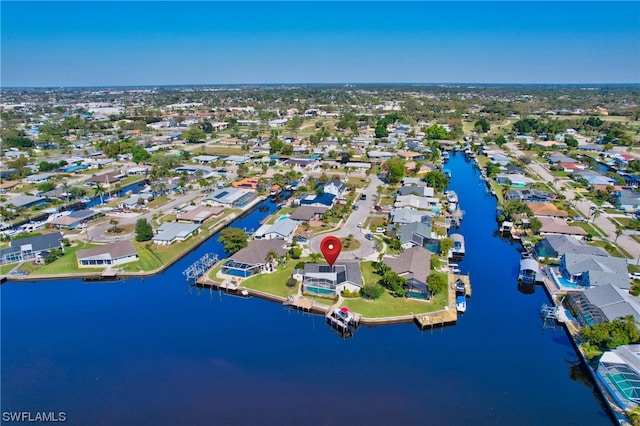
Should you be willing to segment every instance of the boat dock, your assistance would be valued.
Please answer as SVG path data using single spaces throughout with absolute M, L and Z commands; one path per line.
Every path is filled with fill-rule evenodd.
M 295 308 L 306 312 L 310 312 L 314 305 L 314 301 L 305 297 L 301 295 L 292 295 L 287 298 L 282 304 L 286 306 L 290 306 Z
M 449 325 L 457 322 L 458 315 L 456 307 L 456 299 L 455 282 L 459 279 L 465 283 L 465 289 L 467 298 L 471 296 L 471 287 L 469 275 L 448 274 L 448 282 L 449 286 L 448 291 L 448 304 L 443 309 L 438 311 L 420 314 L 414 314 L 414 320 L 421 330 L 429 327 L 433 327 L 439 325 Z
M 346 308 L 342 308 L 339 312 L 336 308 L 326 313 L 325 318 L 328 324 L 333 328 L 342 334 L 343 337 L 352 337 L 355 331 L 360 326 L 361 315 L 347 310 L 345 311 Z M 344 313 L 344 315 L 339 315 L 340 311 Z
M 455 283 L 458 279 L 465 283 L 465 294 L 467 297 L 471 297 L 472 293 L 472 287 L 471 289 L 470 279 L 468 275 L 463 275 L 449 274 L 449 281 L 450 289 L 452 288 L 451 286 L 453 285 L 453 289 L 455 293 Z

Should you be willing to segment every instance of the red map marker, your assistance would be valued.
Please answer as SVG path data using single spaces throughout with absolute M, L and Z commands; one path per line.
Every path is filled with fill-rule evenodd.
M 338 257 L 341 251 L 342 246 L 340 241 L 337 237 L 333 236 L 327 236 L 321 241 L 320 246 L 321 251 L 325 259 L 331 267 Z

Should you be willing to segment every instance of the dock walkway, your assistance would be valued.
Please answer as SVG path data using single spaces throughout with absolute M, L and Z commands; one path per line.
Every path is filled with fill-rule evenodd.
M 467 297 L 470 297 L 471 293 L 471 287 L 469 275 L 448 274 L 448 304 L 441 310 L 433 312 L 420 314 L 414 314 L 414 319 L 415 321 L 421 329 L 438 325 L 443 325 L 453 324 L 457 321 L 458 315 L 456 307 L 456 303 L 455 282 L 459 279 L 465 283 L 465 289 Z

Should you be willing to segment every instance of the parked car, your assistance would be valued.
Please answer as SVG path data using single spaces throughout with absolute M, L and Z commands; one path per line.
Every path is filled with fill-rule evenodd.
M 373 240 L 373 235 L 371 234 L 367 234 L 366 233 L 365 238 L 369 240 Z
M 385 229 L 381 227 L 377 227 L 376 230 L 377 233 L 384 233 L 385 231 Z
M 358 228 L 362 228 L 363 225 L 362 222 L 359 222 L 357 225 Z

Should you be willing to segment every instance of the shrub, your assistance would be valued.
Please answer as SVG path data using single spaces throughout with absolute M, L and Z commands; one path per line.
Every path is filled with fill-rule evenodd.
M 378 298 L 384 293 L 384 289 L 380 284 L 376 283 L 371 283 L 369 284 L 365 284 L 362 288 L 362 292 L 364 296 L 370 299 L 374 299 L 374 300 Z

